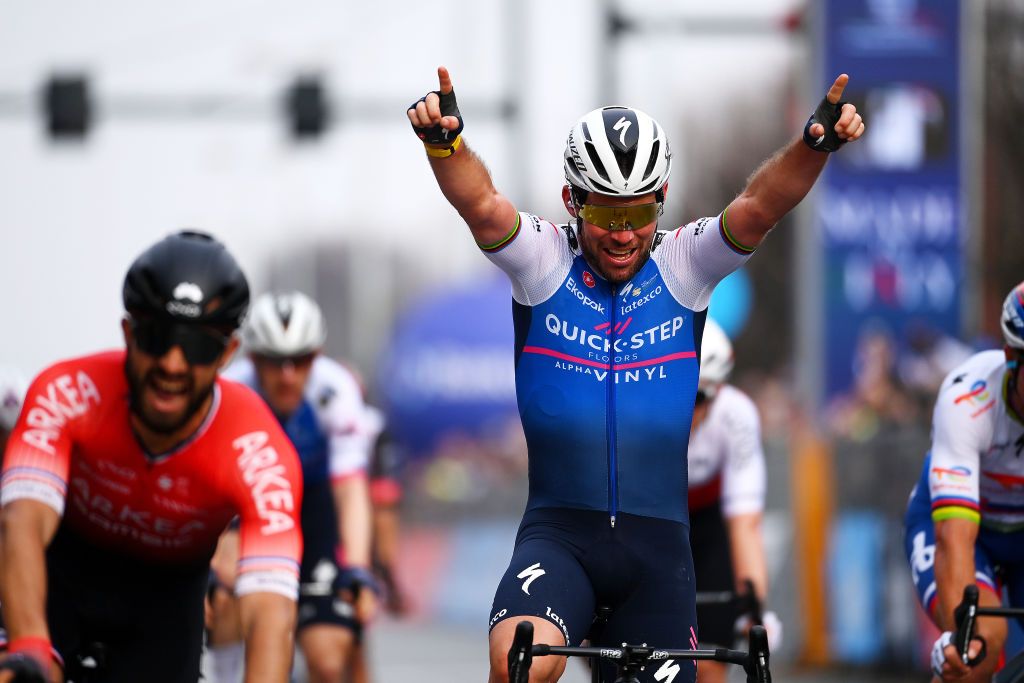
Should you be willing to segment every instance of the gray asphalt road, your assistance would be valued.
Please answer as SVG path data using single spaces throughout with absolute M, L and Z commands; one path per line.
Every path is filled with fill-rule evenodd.
M 371 630 L 370 641 L 373 683 L 402 683 L 410 681 L 429 683 L 440 681 L 447 683 L 485 683 L 487 677 L 486 632 L 482 629 L 474 630 L 423 623 L 405 623 L 382 621 Z M 901 675 L 875 671 L 830 669 L 826 670 L 802 670 L 791 667 L 778 667 L 772 672 L 775 683 L 922 683 L 927 679 L 927 675 Z M 562 683 L 588 683 L 589 679 L 581 667 L 569 667 Z M 743 677 L 737 668 L 729 683 L 742 683 Z

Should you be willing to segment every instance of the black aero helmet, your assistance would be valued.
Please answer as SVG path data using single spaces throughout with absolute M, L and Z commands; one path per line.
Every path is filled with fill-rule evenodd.
M 233 329 L 237 328 L 245 314 L 249 301 L 249 286 L 241 268 L 224 246 L 210 235 L 199 231 L 184 230 L 168 236 L 150 247 L 137 257 L 126 274 L 123 290 L 123 302 L 126 311 L 133 315 L 166 317 L 179 322 L 194 323 Z

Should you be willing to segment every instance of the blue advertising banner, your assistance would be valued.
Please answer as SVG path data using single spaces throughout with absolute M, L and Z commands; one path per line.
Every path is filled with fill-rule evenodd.
M 959 337 L 961 316 L 962 254 L 966 234 L 961 156 L 961 8 L 958 0 L 829 0 L 823 4 L 821 41 L 823 56 L 820 84 L 823 92 L 839 72 L 851 75 L 844 98 L 857 104 L 869 128 L 865 138 L 833 155 L 821 180 L 815 222 L 824 248 L 825 393 L 829 399 L 847 391 L 854 382 L 859 347 L 868 332 L 880 332 L 898 340 L 923 329 Z

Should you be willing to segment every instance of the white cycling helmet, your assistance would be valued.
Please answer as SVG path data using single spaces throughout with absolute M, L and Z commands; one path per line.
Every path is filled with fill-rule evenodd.
M 20 413 L 25 394 L 28 388 L 28 383 L 24 375 L 14 368 L 9 366 L 0 366 L 0 429 L 10 432 L 16 423 Z
M 619 106 L 610 106 L 591 111 L 576 122 L 569 134 L 564 155 L 564 169 L 568 185 L 584 193 L 588 191 L 611 196 L 633 197 L 655 192 L 659 195 L 658 201 L 662 201 L 661 192 L 671 172 L 671 153 L 666 133 L 655 120 L 640 110 Z
M 734 366 L 734 355 L 732 345 L 728 337 L 719 325 L 709 316 L 706 320 L 702 340 L 698 387 L 704 389 L 713 389 L 725 382 L 730 374 Z
M 325 341 L 326 331 L 323 315 L 319 306 L 311 297 L 299 292 L 262 294 L 253 304 L 243 325 L 242 336 L 244 345 L 249 352 L 270 356 L 288 357 L 308 354 L 319 350 Z
M 1024 351 L 1024 282 L 1021 282 L 1009 293 L 1004 301 L 1001 317 L 1001 327 L 1006 345 L 1016 349 Z

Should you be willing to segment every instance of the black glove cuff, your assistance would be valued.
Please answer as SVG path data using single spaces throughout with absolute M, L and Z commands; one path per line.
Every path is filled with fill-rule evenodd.
M 826 96 L 821 102 L 804 127 L 803 140 L 810 148 L 816 151 L 831 153 L 837 151 L 846 141 L 837 134 L 834 129 L 841 115 L 842 106 L 847 102 L 841 101 L 835 104 L 829 103 Z M 820 123 L 824 129 L 824 134 L 819 138 L 811 135 L 810 128 L 815 123 Z
M 458 127 L 453 130 L 445 129 L 438 124 L 428 128 L 423 128 L 413 125 L 413 130 L 425 144 L 438 145 L 451 144 L 464 129 L 464 122 L 458 107 L 454 91 L 444 94 L 439 91 L 432 91 L 439 96 L 439 107 L 442 116 L 455 116 L 458 120 Z M 426 95 L 412 104 L 408 109 L 414 109 L 419 102 L 425 101 Z

